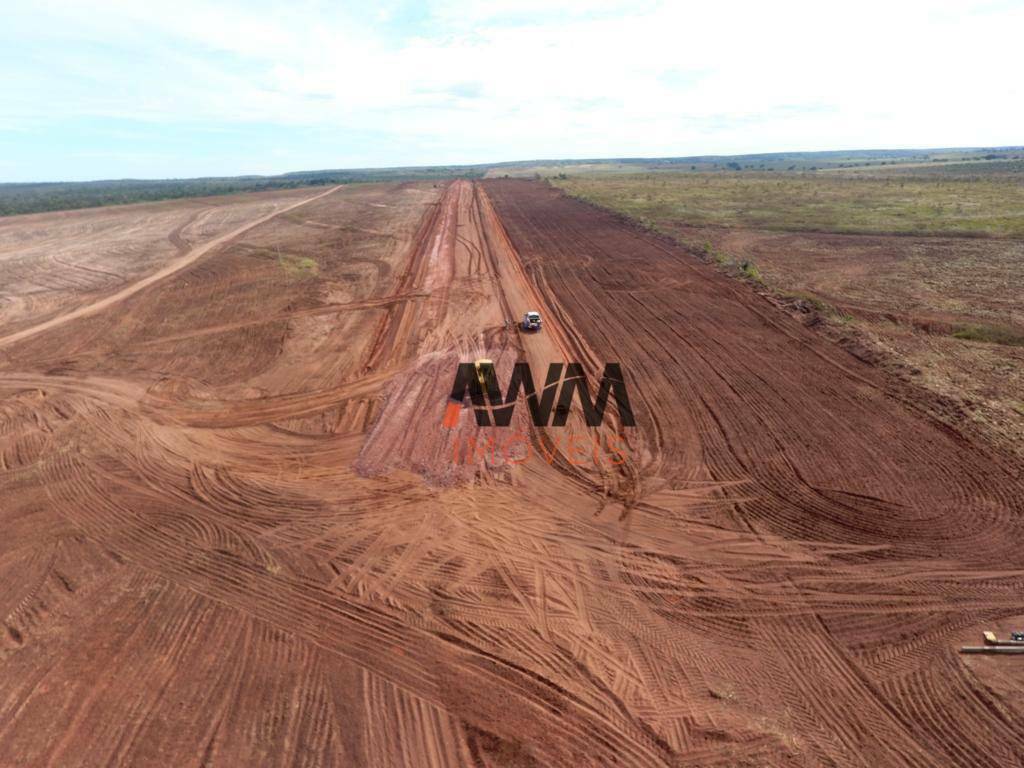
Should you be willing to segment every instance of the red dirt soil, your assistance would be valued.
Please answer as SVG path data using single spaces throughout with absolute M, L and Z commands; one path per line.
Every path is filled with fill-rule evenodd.
M 986 329 L 1007 339 L 1024 338 L 1024 282 L 1017 278 L 1024 255 L 1024 241 L 1006 238 L 899 236 L 771 231 L 714 227 L 691 227 L 667 224 L 663 230 L 680 241 L 701 248 L 710 243 L 718 259 L 755 263 L 767 287 L 812 324 L 822 319 L 813 309 L 822 299 L 842 314 L 824 308 L 832 323 L 822 329 L 849 349 L 898 375 L 909 375 L 915 384 L 936 396 L 932 413 L 959 430 L 975 434 L 1024 459 L 1024 346 L 955 338 L 957 329 Z
M 522 181 L 359 186 L 325 192 L 132 207 L 148 227 L 110 226 L 101 277 L 39 290 L 50 248 L 65 250 L 61 215 L 15 217 L 0 227 L 0 277 L 5 276 L 0 331 L 0 759 L 2 765 L 631 765 L 1015 765 L 1024 761 L 1024 675 L 1015 657 L 961 657 L 955 650 L 987 628 L 1005 633 L 1024 617 L 1024 479 L 1017 463 L 933 421 L 886 378 L 691 255 L 540 184 Z M 478 430 L 467 408 L 453 430 L 441 426 L 457 361 L 494 359 L 502 382 L 519 359 L 541 376 L 549 362 L 579 361 L 595 376 L 606 361 L 622 362 L 639 426 L 622 427 L 613 409 L 599 434 L 626 440 L 630 459 L 622 465 L 574 463 L 564 440 L 591 434 L 575 410 L 566 429 L 531 427 L 521 406 L 514 424 L 531 440 L 532 458 L 518 464 L 493 456 L 453 464 L 453 448 L 467 437 L 501 437 L 500 428 Z M 197 237 L 139 269 L 131 256 L 162 227 L 170 243 L 217 206 L 232 214 L 202 252 Z M 527 308 L 542 311 L 545 331 L 525 336 L 514 323 Z M 91 233 L 112 213 L 93 210 L 74 219 Z

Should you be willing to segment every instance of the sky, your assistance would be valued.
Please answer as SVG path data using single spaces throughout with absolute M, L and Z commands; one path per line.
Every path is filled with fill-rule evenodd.
M 105 0 L 0 2 L 0 182 L 264 174 L 317 169 L 477 163 L 545 158 L 648 157 L 810 150 L 1021 145 L 1024 139 L 1021 33 L 1024 28 L 1024 0 L 862 2 L 690 2 L 517 0 L 406 2 L 221 2 Z

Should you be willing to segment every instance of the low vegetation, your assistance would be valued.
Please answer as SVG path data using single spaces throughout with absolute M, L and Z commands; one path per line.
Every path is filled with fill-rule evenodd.
M 754 282 L 759 283 L 763 282 L 760 271 L 755 263 L 751 261 L 743 261 L 739 267 L 740 274 L 745 278 Z
M 301 280 L 315 278 L 319 273 L 319 265 L 315 260 L 309 257 L 297 256 L 290 254 L 280 254 L 278 257 L 278 263 L 284 273 L 291 279 L 296 279 Z
M 1002 326 L 974 324 L 956 326 L 953 331 L 953 336 L 958 339 L 1013 346 L 1024 346 L 1024 334 L 1014 329 Z
M 664 172 L 655 174 L 583 174 L 552 178 L 552 182 L 573 195 L 638 219 L 661 225 L 683 222 L 691 226 L 727 226 L 774 230 L 890 234 L 939 234 L 1024 237 L 1024 184 L 1003 178 L 963 179 L 940 176 L 916 177 L 787 173 L 777 174 Z
M 491 177 L 549 178 L 568 185 L 582 175 L 634 177 L 625 183 L 628 189 L 655 174 L 659 180 L 675 175 L 724 177 L 724 185 L 731 186 L 730 175 L 754 180 L 759 176 L 797 178 L 814 175 L 896 177 L 902 185 L 909 176 L 925 181 L 976 180 L 980 178 L 1020 185 L 1024 174 L 1024 147 L 1006 147 L 990 149 L 884 150 L 772 153 L 728 156 L 712 155 L 679 157 L 517 161 L 477 165 L 317 170 L 276 175 L 149 180 L 128 179 L 84 182 L 0 183 L 0 216 L 172 199 L 345 183 Z M 741 221 L 756 220 L 765 213 L 745 204 L 733 214 Z M 766 190 L 755 185 L 740 193 L 736 202 L 755 200 Z M 727 201 L 728 195 L 711 196 L 706 203 Z M 828 222 L 811 221 L 804 225 L 814 229 Z M 915 189 L 908 189 L 906 195 L 914 197 Z M 1015 199 L 1007 200 L 1011 210 Z M 855 220 L 854 229 L 863 225 Z

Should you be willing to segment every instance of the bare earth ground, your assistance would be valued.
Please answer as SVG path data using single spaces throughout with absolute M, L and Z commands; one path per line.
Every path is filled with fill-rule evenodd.
M 831 329 L 836 337 L 857 336 L 879 360 L 909 370 L 916 383 L 943 398 L 942 416 L 958 427 L 968 429 L 1024 457 L 1024 346 L 956 339 L 957 328 L 1000 327 L 1024 342 L 1024 280 L 1019 279 L 1024 257 L 1024 241 L 1014 239 L 836 234 L 679 226 L 672 233 L 687 243 L 707 243 L 736 261 L 753 260 L 768 285 L 794 291 L 796 296 L 823 300 L 853 320 L 848 326 Z
M 857 359 L 753 292 L 677 248 L 538 183 L 498 181 L 364 186 L 11 218 L 0 226 L 0 619 L 0 763 L 16 765 L 807 765 L 1014 765 L 1024 760 L 1024 672 L 1015 657 L 961 657 L 955 649 L 988 628 L 1004 633 L 1024 620 L 1024 478 L 1017 460 L 934 419 L 883 371 Z M 533 429 L 519 408 L 515 425 L 530 435 L 530 459 L 453 462 L 453 447 L 478 431 L 466 410 L 453 430 L 441 426 L 456 361 L 493 358 L 504 382 L 513 362 L 581 361 L 594 374 L 607 361 L 622 362 L 639 421 L 635 429 L 610 418 L 600 432 L 627 440 L 630 460 L 619 466 L 574 461 L 564 438 L 590 435 L 575 412 L 566 429 Z M 510 319 L 538 308 L 548 321 L 543 333 L 525 338 Z

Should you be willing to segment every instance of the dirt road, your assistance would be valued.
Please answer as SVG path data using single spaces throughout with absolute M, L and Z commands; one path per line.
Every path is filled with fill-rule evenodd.
M 955 647 L 986 629 L 1009 631 L 1022 617 L 1024 483 L 1019 466 L 930 421 L 906 391 L 682 251 L 537 183 L 497 181 L 351 186 L 290 203 L 171 261 L 98 304 L 32 322 L 31 310 L 56 304 L 10 292 L 20 329 L 3 335 L 0 395 L 0 765 L 721 765 L 1007 765 L 1024 759 L 1024 674 L 1012 658 L 960 657 Z M 609 361 L 622 363 L 639 425 L 624 428 L 613 410 L 600 430 L 587 428 L 575 409 L 565 427 L 535 428 L 520 405 L 509 428 L 478 428 L 467 406 L 451 428 L 441 424 L 458 361 L 492 358 L 503 384 L 517 361 L 528 361 L 539 380 L 550 362 L 579 362 L 594 375 Z M 578 461 L 570 445 L 593 436 L 623 440 L 624 462 Z M 501 442 L 512 432 L 524 435 L 519 454 L 458 451 L 468 440 Z M 545 331 L 526 336 L 515 323 L 527 308 L 543 312 Z

